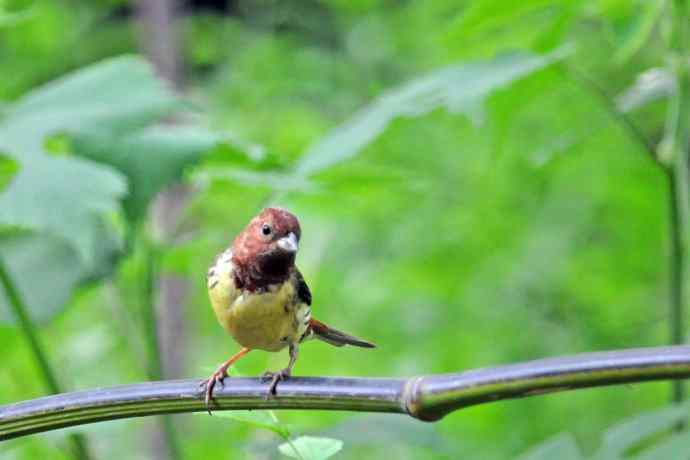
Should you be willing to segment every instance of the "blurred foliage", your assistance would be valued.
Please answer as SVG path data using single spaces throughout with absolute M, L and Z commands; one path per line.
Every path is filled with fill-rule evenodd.
M 688 418 L 688 404 L 683 404 L 648 412 L 617 424 L 605 431 L 600 448 L 592 456 L 586 456 L 581 453 L 574 438 L 570 435 L 562 434 L 550 439 L 521 456 L 519 460 L 531 460 L 548 459 L 557 457 L 566 460 L 579 460 L 587 458 L 594 460 L 617 460 L 627 458 L 638 460 L 647 459 L 681 459 L 687 454 L 690 443 L 687 430 L 682 430 L 671 434 L 667 434 L 679 423 L 685 423 Z
M 191 1 L 178 22 L 188 80 L 184 98 L 172 93 L 140 58 L 134 4 L 125 0 L 0 0 L 0 251 L 35 319 L 46 322 L 41 332 L 68 388 L 85 388 L 144 380 L 139 312 L 145 256 L 131 234 L 149 232 L 149 206 L 160 190 L 180 181 L 193 185 L 196 193 L 181 219 L 178 238 L 160 243 L 161 267 L 189 280 L 193 288 L 185 312 L 190 361 L 183 363 L 187 377 L 202 377 L 236 347 L 217 325 L 208 305 L 203 278 L 208 264 L 260 207 L 270 203 L 289 207 L 300 217 L 304 236 L 298 262 L 313 292 L 318 318 L 381 344 L 377 350 L 335 349 L 316 343 L 305 345 L 295 372 L 305 375 L 407 375 L 452 371 L 569 353 L 665 343 L 667 193 L 662 171 L 612 108 L 625 110 L 645 137 L 656 143 L 662 136 L 670 76 L 662 71 L 669 28 L 661 1 L 613 0 L 448 1 L 238 0 L 223 11 L 193 8 Z M 556 450 L 564 458 L 598 455 L 602 432 L 608 449 L 612 424 L 665 402 L 669 385 L 649 384 L 601 389 L 468 408 L 430 427 L 388 416 L 287 412 L 278 414 L 293 433 L 344 440 L 337 458 L 375 458 L 394 453 L 401 458 L 510 458 L 541 443 L 531 458 Z M 217 417 L 176 417 L 185 458 L 278 457 L 277 446 L 265 431 Z M 0 374 L 3 403 L 40 396 L 42 387 L 21 336 L 8 323 L 0 328 L 0 344 L 6 352 Z M 132 420 L 80 427 L 90 438 L 98 458 L 134 458 L 147 442 L 151 420 Z M 1 453 L 8 458 L 60 458 L 64 433 L 57 432 L 4 443 Z M 633 432 L 654 437 L 636 456 L 678 444 L 681 435 L 660 436 L 669 426 L 652 417 L 636 424 Z M 242 362 L 242 372 L 253 375 L 282 366 L 288 357 L 258 353 Z

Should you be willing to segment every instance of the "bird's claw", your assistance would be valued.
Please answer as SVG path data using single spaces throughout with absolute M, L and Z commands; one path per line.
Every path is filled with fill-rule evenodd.
M 279 371 L 275 372 L 268 371 L 263 374 L 261 378 L 261 382 L 266 382 L 270 381 L 269 388 L 265 398 L 269 399 L 273 396 L 275 396 L 278 382 L 288 379 L 291 375 L 291 371 L 288 367 Z
M 205 387 L 205 404 L 209 415 L 212 415 L 210 404 L 213 398 L 212 392 L 217 383 L 220 387 L 224 386 L 223 380 L 227 375 L 227 368 L 222 366 L 214 372 L 207 380 L 201 382 L 200 387 Z

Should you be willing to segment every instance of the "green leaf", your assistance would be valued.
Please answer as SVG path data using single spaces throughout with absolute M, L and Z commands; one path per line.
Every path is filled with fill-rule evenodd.
M 339 440 L 330 438 L 305 436 L 300 436 L 294 440 L 281 444 L 278 448 L 281 453 L 288 457 L 304 460 L 324 460 L 331 457 L 341 450 L 343 446 L 343 442 Z
M 647 42 L 662 14 L 664 10 L 665 3 L 661 1 L 641 1 L 637 2 L 642 10 L 641 14 L 636 14 L 634 23 L 631 30 L 614 56 L 614 63 L 622 64 L 627 61 L 644 46 Z
M 0 191 L 2 191 L 9 183 L 19 170 L 19 166 L 17 162 L 11 158 L 0 153 Z
M 89 159 L 112 166 L 127 176 L 129 184 L 129 192 L 124 201 L 124 209 L 129 219 L 136 221 L 145 217 L 150 202 L 161 189 L 180 181 L 186 168 L 199 162 L 204 154 L 214 148 L 221 139 L 218 135 L 201 128 L 169 125 L 150 128 L 127 135 L 120 136 L 112 133 L 98 132 L 76 136 L 73 143 L 76 154 Z
M 634 83 L 616 98 L 616 107 L 623 112 L 628 112 L 655 101 L 672 96 L 675 92 L 675 76 L 666 69 L 660 68 L 650 68 L 639 74 Z
M 632 457 L 632 460 L 646 460 L 669 459 L 680 459 L 686 457 L 688 452 L 690 452 L 690 433 L 683 431 L 669 436 L 662 441 L 655 443 L 653 446 L 646 449 L 639 454 Z
M 545 55 L 518 53 L 499 56 L 492 60 L 451 66 L 438 70 L 385 93 L 372 103 L 360 110 L 351 118 L 309 148 L 296 164 L 296 173 L 305 177 L 314 174 L 354 156 L 384 131 L 391 121 L 400 116 L 415 117 L 422 116 L 439 107 L 445 107 L 452 112 L 465 114 L 478 122 L 480 121 L 483 102 L 491 93 L 550 64 L 566 56 L 567 52 L 566 48 L 562 48 Z
M 40 156 L 20 161 L 20 170 L 14 177 L 10 184 L 0 195 L 0 224 L 11 225 L 57 235 L 74 246 L 85 263 L 89 264 L 95 261 L 94 249 L 99 245 L 99 230 L 93 225 L 99 215 L 117 211 L 119 207 L 118 200 L 126 191 L 125 179 L 116 172 L 89 162 L 70 158 L 55 158 L 48 156 Z
M 46 322 L 63 309 L 71 297 L 75 288 L 84 282 L 101 278 L 107 275 L 113 270 L 119 251 L 118 241 L 104 224 L 94 226 L 100 230 L 98 234 L 98 247 L 94 249 L 95 259 L 93 265 L 86 264 L 73 247 L 61 239 L 46 234 L 29 234 L 4 236 L 0 240 L 0 250 L 7 269 L 33 320 L 41 322 Z M 14 323 L 4 292 L 0 292 L 0 321 Z
M 206 184 L 212 181 L 219 180 L 225 180 L 238 183 L 250 187 L 265 187 L 272 190 L 279 191 L 293 191 L 297 190 L 305 192 L 311 192 L 316 190 L 316 185 L 303 177 L 298 175 L 287 173 L 264 171 L 251 171 L 232 168 L 215 168 L 200 172 L 195 175 L 195 180 L 202 184 Z
M 30 8 L 20 11 L 13 12 L 5 11 L 2 4 L 0 2 L 0 28 L 5 27 L 13 26 L 32 18 L 35 10 L 32 8 Z
M 45 137 L 60 132 L 81 132 L 104 128 L 124 130 L 147 124 L 167 114 L 180 105 L 179 101 L 154 74 L 150 64 L 137 56 L 124 56 L 103 61 L 75 72 L 32 91 L 11 107 L 0 127 L 0 142 L 21 156 L 39 154 Z
M 605 433 L 602 445 L 594 458 L 599 459 L 616 459 L 623 455 L 627 451 L 646 439 L 651 436 L 669 429 L 688 418 L 688 405 L 685 404 L 669 407 L 643 414 L 616 425 L 610 429 Z
M 118 211 L 120 199 L 126 191 L 124 176 L 109 168 L 76 158 L 47 156 L 43 145 L 48 135 L 106 129 L 110 132 L 125 130 L 148 123 L 171 111 L 179 102 L 154 75 L 150 65 L 140 58 L 128 56 L 109 60 L 93 65 L 36 89 L 10 107 L 0 125 L 0 143 L 3 150 L 19 164 L 20 171 L 0 196 L 0 224 L 14 225 L 43 233 L 58 235 L 73 245 L 87 264 L 93 263 L 98 231 L 93 225 L 101 215 Z
M 485 33 L 495 33 L 498 28 L 514 26 L 516 22 L 520 21 L 524 15 L 555 6 L 565 8 L 575 1 L 533 0 L 526 0 L 518 2 L 497 2 L 493 0 L 472 1 L 452 27 L 454 31 L 451 35 L 452 40 L 456 42 L 466 40 L 469 36 Z
M 235 410 L 233 411 L 220 411 L 214 412 L 214 415 L 223 418 L 228 418 L 239 422 L 248 424 L 258 428 L 266 429 L 271 431 L 282 437 L 286 437 L 289 435 L 286 428 L 271 411 L 265 410 Z
M 548 460 L 556 458 L 560 460 L 579 460 L 584 458 L 581 453 L 573 436 L 568 433 L 562 433 L 538 445 L 519 457 L 519 460 Z

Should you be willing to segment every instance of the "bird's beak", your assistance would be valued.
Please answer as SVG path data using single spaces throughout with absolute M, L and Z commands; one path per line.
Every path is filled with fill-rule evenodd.
M 291 231 L 287 236 L 280 238 L 277 242 L 278 247 L 287 252 L 297 252 L 299 244 L 296 235 Z

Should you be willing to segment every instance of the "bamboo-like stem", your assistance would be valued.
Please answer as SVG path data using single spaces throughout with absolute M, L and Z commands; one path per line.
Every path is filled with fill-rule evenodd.
M 17 288 L 3 262 L 0 257 L 0 284 L 5 292 L 10 307 L 14 315 L 19 327 L 28 343 L 42 377 L 43 382 L 47 392 L 55 394 L 61 393 L 60 386 L 42 345 L 38 337 L 36 329 L 32 320 Z M 70 442 L 72 451 L 75 458 L 82 460 L 87 460 L 90 458 L 87 444 L 85 437 L 79 434 L 71 434 L 68 438 Z
M 294 377 L 279 384 L 277 397 L 266 399 L 267 384 L 255 378 L 228 378 L 223 386 L 214 391 L 215 410 L 260 409 L 310 409 L 400 413 L 427 421 L 435 421 L 458 409 L 483 403 L 582 388 L 656 380 L 682 379 L 690 377 L 690 346 L 672 346 L 593 353 L 547 359 L 451 374 L 422 376 L 404 379 L 388 378 L 344 378 Z M 204 394 L 200 379 L 143 383 L 50 396 L 0 407 L 0 440 L 13 438 L 60 428 L 108 420 L 153 415 L 205 411 Z

